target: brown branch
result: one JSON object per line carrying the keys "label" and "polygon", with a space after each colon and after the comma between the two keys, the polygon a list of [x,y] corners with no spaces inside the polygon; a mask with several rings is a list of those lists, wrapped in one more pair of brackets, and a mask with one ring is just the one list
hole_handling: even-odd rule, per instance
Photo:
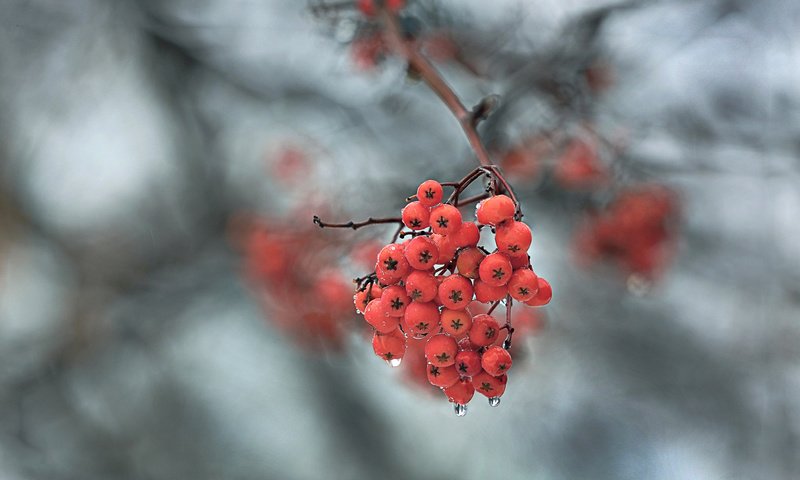
{"label": "brown branch", "polygon": [[[407,40],[402,33],[396,16],[385,10],[381,12],[380,18],[385,26],[386,41],[394,51],[405,59],[408,64],[442,101],[456,118],[463,130],[469,143],[473,150],[479,163],[483,166],[492,165],[490,157],[476,129],[477,124],[485,115],[485,108],[476,108],[474,112],[467,109],[457,95],[430,61]],[[478,106],[496,101],[496,97],[492,97],[492,101],[483,100]]]}
{"label": "brown branch", "polygon": [[318,216],[314,215],[313,222],[321,228],[350,228],[354,230],[370,225],[398,223],[402,226],[402,219],[398,217],[384,218],[375,219],[371,217],[361,222],[355,222],[351,221],[344,223],[334,224],[336,223],[324,223]]}

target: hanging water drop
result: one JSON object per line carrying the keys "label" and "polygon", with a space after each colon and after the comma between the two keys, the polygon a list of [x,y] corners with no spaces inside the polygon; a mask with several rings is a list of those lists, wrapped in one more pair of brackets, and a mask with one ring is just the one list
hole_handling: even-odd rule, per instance
{"label": "hanging water drop", "polygon": [[391,359],[386,361],[387,364],[392,367],[397,367],[401,365],[402,359],[400,358],[393,358]]}
{"label": "hanging water drop", "polygon": [[454,409],[456,416],[461,417],[465,416],[467,412],[467,406],[465,405],[456,403],[455,405],[454,403]]}
{"label": "hanging water drop", "polygon": [[488,400],[488,402],[491,407],[495,407],[499,406],[500,402],[500,397],[490,397]]}

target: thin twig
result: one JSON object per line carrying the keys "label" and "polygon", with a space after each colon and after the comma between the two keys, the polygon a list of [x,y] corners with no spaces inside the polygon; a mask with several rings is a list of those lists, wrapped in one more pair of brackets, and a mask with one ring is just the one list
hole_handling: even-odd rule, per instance
{"label": "thin twig", "polygon": [[322,221],[316,214],[313,218],[313,222],[321,228],[350,228],[354,230],[370,225],[385,224],[398,223],[402,226],[402,220],[400,217],[382,218],[375,219],[371,217],[361,222],[355,222],[351,221],[344,223],[327,223]]}

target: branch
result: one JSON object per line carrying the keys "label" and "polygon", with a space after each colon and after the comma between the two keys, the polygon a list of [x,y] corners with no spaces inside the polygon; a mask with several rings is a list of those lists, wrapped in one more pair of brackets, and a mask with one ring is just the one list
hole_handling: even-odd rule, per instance
{"label": "branch", "polygon": [[402,219],[398,217],[382,218],[377,219],[370,217],[368,219],[361,222],[356,222],[350,221],[346,223],[341,223],[337,224],[333,223],[324,223],[318,216],[314,215],[313,222],[321,228],[350,228],[354,230],[370,225],[399,223],[402,227]]}

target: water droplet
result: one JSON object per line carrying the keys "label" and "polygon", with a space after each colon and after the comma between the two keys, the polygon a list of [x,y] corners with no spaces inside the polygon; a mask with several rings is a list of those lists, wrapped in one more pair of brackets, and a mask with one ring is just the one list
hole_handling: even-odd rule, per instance
{"label": "water droplet", "polygon": [[401,365],[402,359],[400,358],[394,358],[390,360],[386,360],[386,362],[389,366],[393,367],[397,367]]}
{"label": "water droplet", "polygon": [[511,341],[509,340],[504,340],[503,345],[502,344],[503,349],[508,350],[511,346]]}
{"label": "water droplet", "polygon": [[500,397],[490,397],[488,400],[489,404],[491,407],[495,407],[499,406],[501,400]]}
{"label": "water droplet", "polygon": [[461,417],[465,416],[467,412],[467,406],[462,404],[456,404],[458,403],[454,404],[454,409],[456,416]]}
{"label": "water droplet", "polygon": [[335,26],[334,36],[336,40],[342,43],[347,43],[351,42],[355,35],[357,28],[356,22],[351,19],[343,19]]}

